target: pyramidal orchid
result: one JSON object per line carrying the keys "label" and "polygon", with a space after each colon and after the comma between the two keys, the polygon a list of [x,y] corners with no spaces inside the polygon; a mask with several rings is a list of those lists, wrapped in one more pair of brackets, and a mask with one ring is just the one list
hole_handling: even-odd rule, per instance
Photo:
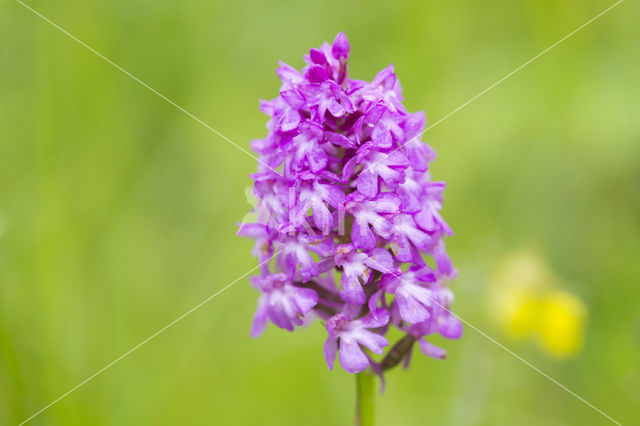
{"label": "pyramidal orchid", "polygon": [[[445,358],[445,351],[427,340],[434,333],[454,340],[462,335],[462,325],[449,309],[454,296],[445,283],[457,275],[445,250],[443,238],[453,233],[440,214],[445,183],[430,180],[429,165],[435,158],[434,150],[419,140],[426,123],[424,112],[410,113],[404,108],[401,88],[392,64],[379,72],[371,82],[351,79],[347,71],[350,46],[345,34],[339,33],[332,44],[325,43],[304,56],[305,65],[300,71],[282,62],[276,72],[282,83],[278,98],[261,102],[260,108],[269,118],[266,138],[252,141],[251,146],[258,155],[258,171],[253,175],[256,223],[240,224],[239,235],[255,239],[254,255],[264,264],[252,283],[261,294],[251,333],[255,337],[264,330],[268,322],[290,331],[318,318],[327,329],[323,352],[329,369],[333,368],[337,354],[341,367],[350,373],[370,371],[380,374],[402,362],[407,366],[416,341],[422,353],[437,359]],[[394,326],[405,334],[398,342],[388,342],[387,331]]]}

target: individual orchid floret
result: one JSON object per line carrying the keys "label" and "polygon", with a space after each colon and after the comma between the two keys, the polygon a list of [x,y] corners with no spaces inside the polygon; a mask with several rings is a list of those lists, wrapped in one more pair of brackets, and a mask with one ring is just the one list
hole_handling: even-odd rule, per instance
{"label": "individual orchid floret", "polygon": [[255,183],[253,193],[257,200],[257,204],[254,208],[254,212],[258,217],[259,222],[276,228],[281,223],[286,220],[288,213],[287,206],[286,206],[289,190],[288,186],[282,177],[268,172],[253,174],[252,177]]}
{"label": "individual orchid floret", "polygon": [[394,112],[406,113],[404,106],[402,104],[402,90],[395,74],[393,65],[389,65],[375,76],[371,83],[362,90],[360,95],[365,102],[375,103],[382,101],[390,111]]}
{"label": "individual orchid floret", "polygon": [[288,276],[294,277],[297,270],[305,283],[322,272],[313,258],[312,251],[322,256],[326,256],[333,253],[334,248],[333,241],[329,239],[321,237],[301,234],[293,235],[280,234],[275,242],[275,246],[278,250],[276,262],[281,271],[286,272]]}
{"label": "individual orchid floret", "polygon": [[418,227],[412,215],[401,213],[394,218],[391,233],[391,242],[390,246],[398,259],[403,262],[412,262],[417,251],[413,249],[416,248],[423,251],[427,250],[433,238],[426,232]]}
{"label": "individual orchid floret", "polygon": [[375,317],[371,315],[360,319],[350,320],[346,314],[340,313],[327,320],[327,330],[329,335],[324,346],[324,354],[329,370],[333,368],[336,352],[338,350],[340,363],[345,370],[351,373],[361,372],[369,366],[370,361],[361,346],[365,347],[375,354],[382,354],[385,346],[389,345],[387,339],[381,335],[369,330],[384,326],[388,321],[388,317]]}
{"label": "individual orchid floret", "polygon": [[308,169],[314,172],[324,169],[327,164],[327,155],[320,145],[323,134],[321,125],[307,121],[298,126],[299,134],[293,138],[288,147],[286,168],[289,174],[292,175],[303,170]]}
{"label": "individual orchid floret", "polygon": [[[370,369],[379,375],[403,361],[406,366],[416,342],[424,354],[439,359],[444,358],[445,351],[426,340],[434,333],[454,340],[462,335],[462,325],[449,310],[454,295],[445,285],[457,275],[442,240],[453,233],[441,214],[445,182],[432,181],[430,166],[436,157],[433,149],[419,140],[427,126],[424,112],[408,113],[404,107],[401,87],[392,64],[379,72],[371,82],[349,78],[348,64],[351,47],[345,35],[340,32],[333,41],[312,49],[304,56],[305,66],[299,70],[281,62],[276,72],[282,82],[277,97],[260,103],[260,110],[268,116],[266,136],[250,142],[258,157],[258,171],[252,175],[255,223],[241,223],[238,234],[255,240],[252,254],[260,260],[260,275],[251,279],[260,294],[251,334],[257,337],[269,322],[290,331],[315,319],[323,321],[328,335],[324,347],[326,362],[331,370],[337,355],[343,368],[351,374]],[[386,336],[392,327],[405,334],[392,345]]]}
{"label": "individual orchid floret", "polygon": [[446,355],[446,351],[428,341],[425,337],[434,334],[439,334],[448,339],[457,339],[461,337],[463,333],[463,326],[459,319],[451,313],[447,307],[454,296],[447,289],[443,289],[438,295],[436,291],[435,298],[439,300],[433,309],[433,314],[430,318],[423,322],[412,325],[408,332],[417,339],[421,350],[426,355],[435,358],[444,359]]}
{"label": "individual orchid floret", "polygon": [[341,279],[342,289],[340,293],[341,297],[348,303],[363,305],[366,301],[366,296],[361,284],[367,283],[371,277],[371,270],[375,270],[383,273],[391,273],[394,268],[394,262],[392,257],[386,249],[382,248],[376,248],[367,253],[363,252],[357,252],[354,244],[344,244],[336,248],[335,262],[336,266],[342,268],[342,275]]}
{"label": "individual orchid floret", "polygon": [[296,227],[301,227],[306,218],[307,213],[311,210],[315,226],[322,231],[323,235],[327,235],[332,229],[333,216],[330,208],[339,209],[343,202],[345,197],[344,192],[336,185],[329,183],[324,183],[317,179],[316,175],[310,173],[305,176],[301,176],[297,183],[296,181],[297,190],[290,199],[289,211],[293,212],[293,225]]}
{"label": "individual orchid floret", "polygon": [[393,151],[389,153],[379,152],[375,147],[372,142],[367,142],[358,149],[357,153],[345,166],[343,173],[343,178],[347,179],[351,177],[356,166],[360,165],[361,169],[355,180],[356,186],[359,192],[364,195],[371,198],[376,196],[380,190],[381,182],[390,189],[394,189],[405,180],[405,176],[404,172],[408,166],[408,161],[401,151]]}
{"label": "individual orchid floret", "polygon": [[309,313],[317,303],[318,295],[313,289],[297,287],[292,284],[284,274],[277,273],[260,277],[255,277],[251,279],[253,285],[262,292],[254,318],[251,335],[256,337],[264,331],[267,319],[279,327],[292,331],[295,325],[302,325],[305,314]]}
{"label": "individual orchid floret", "polygon": [[351,232],[351,238],[355,246],[361,249],[366,250],[374,248],[378,241],[378,237],[385,238],[389,238],[393,224],[393,215],[398,214],[400,203],[399,199],[394,193],[384,193],[375,198],[370,199],[358,192],[353,192],[345,198],[345,209],[353,216],[353,224]]}
{"label": "individual orchid floret", "polygon": [[394,302],[402,319],[410,324],[415,324],[430,318],[432,306],[434,302],[433,293],[425,284],[435,282],[436,278],[432,271],[427,266],[420,269],[412,269],[401,274],[388,274],[382,277],[381,282],[381,286],[387,293],[395,296]]}

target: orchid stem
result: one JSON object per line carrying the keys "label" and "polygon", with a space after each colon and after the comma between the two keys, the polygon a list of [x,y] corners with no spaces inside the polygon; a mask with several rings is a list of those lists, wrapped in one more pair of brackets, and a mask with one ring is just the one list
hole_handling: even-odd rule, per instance
{"label": "orchid stem", "polygon": [[374,426],[375,422],[375,418],[376,376],[369,371],[365,371],[360,373],[355,374],[356,378],[356,388],[357,392],[356,401],[356,409],[355,426]]}

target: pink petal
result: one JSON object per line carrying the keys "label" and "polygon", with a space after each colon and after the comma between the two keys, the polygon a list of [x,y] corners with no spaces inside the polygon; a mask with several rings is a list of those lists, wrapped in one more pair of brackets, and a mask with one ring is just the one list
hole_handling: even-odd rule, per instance
{"label": "pink petal", "polygon": [[258,302],[258,307],[255,313],[252,325],[251,330],[250,336],[254,338],[257,337],[263,333],[266,327],[267,315],[267,310],[268,304],[266,295],[262,295]]}
{"label": "pink petal", "polygon": [[328,337],[325,342],[323,347],[323,351],[325,359],[327,363],[329,370],[333,369],[336,353],[338,349],[338,345],[337,340],[330,337]]}
{"label": "pink petal", "polygon": [[377,195],[378,191],[378,176],[372,172],[365,168],[360,174],[357,179],[357,188],[359,192],[369,197],[373,197]]}
{"label": "pink petal", "polygon": [[369,361],[368,359],[356,341],[348,339],[341,338],[340,342],[339,357],[342,367],[347,371],[351,373],[357,373],[366,369],[369,365]]}
{"label": "pink petal", "polygon": [[427,341],[422,338],[419,342],[420,349],[424,354],[433,358],[440,359],[446,359],[446,351],[443,349],[434,345]]}
{"label": "pink petal", "polygon": [[430,317],[429,311],[420,303],[412,297],[407,295],[402,292],[398,292],[396,295],[396,300],[400,315],[404,320],[411,324],[422,322]]}

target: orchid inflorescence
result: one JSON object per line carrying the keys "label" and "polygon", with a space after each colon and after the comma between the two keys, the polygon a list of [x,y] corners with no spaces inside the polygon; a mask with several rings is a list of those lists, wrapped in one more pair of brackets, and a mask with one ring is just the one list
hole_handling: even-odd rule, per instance
{"label": "orchid inflorescence", "polygon": [[[267,136],[250,144],[258,154],[258,172],[252,175],[257,203],[253,211],[257,219],[254,223],[241,224],[239,235],[255,239],[254,255],[261,261],[260,275],[251,278],[252,283],[261,293],[251,331],[253,337],[262,334],[268,321],[290,331],[318,317],[324,321],[328,334],[323,353],[331,370],[337,352],[342,367],[353,374],[370,367],[379,374],[403,361],[407,366],[415,341],[426,355],[444,359],[445,351],[426,340],[425,336],[437,334],[454,339],[462,335],[462,324],[449,310],[454,296],[444,283],[457,275],[445,250],[443,238],[453,232],[439,214],[445,182],[432,181],[428,168],[435,155],[431,148],[419,140],[426,123],[424,112],[408,113],[403,106],[401,88],[391,65],[379,72],[371,82],[347,78],[347,68],[350,46],[345,34],[339,33],[331,45],[327,43],[303,56],[306,64],[300,71],[282,62],[276,71],[282,82],[279,97],[261,103],[260,110],[269,116]],[[389,342],[385,336],[392,325],[406,334],[377,362],[371,354],[382,354]]]}

